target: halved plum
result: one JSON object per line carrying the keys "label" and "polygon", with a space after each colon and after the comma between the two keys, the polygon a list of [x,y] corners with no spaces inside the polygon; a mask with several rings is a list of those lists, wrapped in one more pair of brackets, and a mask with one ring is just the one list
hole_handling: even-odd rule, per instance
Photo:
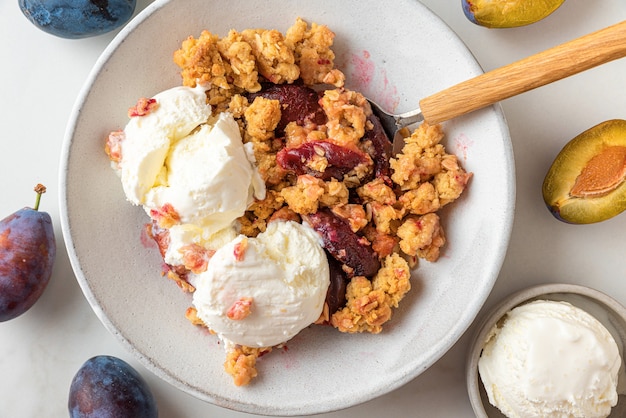
{"label": "halved plum", "polygon": [[478,25],[490,28],[508,28],[528,25],[536,22],[548,16],[563,4],[565,0],[523,0],[513,1],[491,0],[462,0],[462,6],[465,16],[472,22]]}
{"label": "halved plum", "polygon": [[545,177],[542,189],[545,203],[556,218],[565,222],[575,224],[587,224],[603,221],[618,215],[626,209],[626,120],[612,119],[601,123],[583,132],[567,143],[557,156]]}

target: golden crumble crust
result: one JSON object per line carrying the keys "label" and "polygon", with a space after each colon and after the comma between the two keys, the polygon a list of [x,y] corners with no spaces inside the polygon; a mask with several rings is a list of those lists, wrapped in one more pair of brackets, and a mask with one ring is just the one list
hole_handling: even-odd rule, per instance
{"label": "golden crumble crust", "polygon": [[321,141],[327,139],[326,129],[326,125],[318,125],[311,123],[305,123],[304,125],[300,125],[295,122],[289,122],[284,129],[285,139],[285,148],[295,148],[307,142],[316,141]]}
{"label": "golden crumble crust", "polygon": [[304,20],[298,18],[293,26],[286,31],[286,42],[293,46],[295,55],[296,61],[301,69],[301,77],[305,84],[330,84],[336,87],[342,87],[346,78],[341,72],[334,68],[334,63],[335,55],[331,48],[336,35],[326,26],[312,23],[310,29]]}
{"label": "golden crumble crust", "polygon": [[326,182],[318,178],[308,175],[302,175],[298,177],[295,185],[283,188],[280,193],[284,200],[291,210],[298,214],[303,215],[311,214],[317,212],[320,207],[333,207],[339,205],[343,205],[348,203],[349,192],[346,186],[334,178]]}
{"label": "golden crumble crust", "polygon": [[387,205],[394,205],[396,202],[396,195],[393,189],[385,183],[384,179],[380,178],[377,178],[356,189],[358,194],[365,202],[376,202]]}
{"label": "golden crumble crust", "polygon": [[182,43],[181,48],[175,52],[173,57],[174,61],[181,69],[182,84],[186,86],[195,87],[198,83],[210,86],[207,92],[208,103],[216,106],[223,105],[235,93],[229,81],[232,76],[232,68],[223,58],[219,51],[218,45],[219,37],[204,29],[197,39],[190,36]]}
{"label": "golden crumble crust", "polygon": [[286,43],[283,34],[277,30],[253,29],[247,29],[242,32],[242,36],[251,47],[256,60],[259,72],[265,79],[275,84],[292,83],[300,77],[300,69],[295,61],[294,51],[292,47]]}
{"label": "golden crumble crust", "polygon": [[409,255],[416,256],[423,258],[429,261],[436,261],[439,257],[440,249],[445,243],[445,237],[443,229],[440,223],[440,219],[438,215],[434,213],[429,213],[421,216],[408,216],[397,230],[397,234],[400,239],[399,245],[403,252]]}
{"label": "golden crumble crust", "polygon": [[357,147],[360,140],[365,133],[366,122],[367,118],[366,109],[369,109],[366,98],[360,93],[344,89],[334,89],[325,91],[320,103],[328,118],[327,127],[327,136],[339,145]]}
{"label": "golden crumble crust", "polygon": [[232,376],[234,384],[237,386],[244,386],[250,383],[250,381],[258,375],[256,364],[258,357],[269,352],[273,349],[268,347],[262,348],[254,348],[238,345],[237,345],[227,350],[224,366],[225,371]]}
{"label": "golden crumble crust", "polygon": [[226,37],[220,39],[217,43],[218,49],[222,57],[230,64],[231,70],[232,84],[247,92],[256,92],[261,89],[255,56],[251,45],[245,41],[243,35],[232,29]]}
{"label": "golden crumble crust", "polygon": [[347,287],[346,294],[347,301],[346,306],[331,316],[331,324],[342,332],[353,333],[368,332],[376,334],[381,332],[383,324],[391,318],[393,310],[404,297],[411,287],[410,280],[410,272],[407,262],[397,254],[392,254],[384,259],[382,267],[371,281],[364,277],[360,276],[353,277]]}
{"label": "golden crumble crust", "polygon": [[263,141],[274,138],[274,132],[281,118],[281,113],[280,102],[277,100],[273,100],[262,97],[256,97],[252,103],[245,109],[244,114],[247,135],[252,138],[256,142]]}
{"label": "golden crumble crust", "polygon": [[461,195],[472,175],[466,172],[459,164],[456,156],[448,153],[440,142],[444,134],[439,125],[431,126],[424,123],[407,138],[401,154],[389,160],[393,173],[391,177],[394,182],[399,185],[403,193],[398,200],[408,213],[419,215],[436,212],[445,205],[454,201]]}

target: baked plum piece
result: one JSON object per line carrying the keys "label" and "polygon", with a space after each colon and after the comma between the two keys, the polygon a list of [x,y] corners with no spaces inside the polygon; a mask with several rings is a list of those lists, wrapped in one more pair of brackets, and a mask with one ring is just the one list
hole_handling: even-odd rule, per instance
{"label": "baked plum piece", "polygon": [[326,251],[329,266],[330,276],[330,285],[327,292],[326,300],[329,310],[329,315],[333,315],[337,311],[345,306],[346,300],[346,290],[348,279],[347,275],[342,268],[342,264]]}
{"label": "baked plum piece", "polygon": [[[342,182],[344,175],[359,165],[368,163],[369,160],[366,154],[359,150],[354,150],[326,141],[314,141],[304,143],[297,147],[289,148],[283,148],[277,155],[277,162],[283,169],[293,172],[298,175],[302,175],[306,174],[324,180],[329,180],[333,177]],[[315,168],[315,161],[319,158],[324,158],[326,162],[322,171]]]}
{"label": "baked plum piece", "polygon": [[376,178],[382,178],[388,186],[392,186],[390,164],[389,160],[392,156],[393,147],[392,143],[385,132],[379,118],[373,114],[368,117],[368,121],[372,123],[373,128],[370,130],[366,130],[361,142],[371,142],[371,150],[370,155],[374,163],[374,174]]}
{"label": "baked plum piece", "polygon": [[299,125],[303,126],[308,122],[320,125],[325,124],[327,120],[326,116],[319,103],[319,96],[316,91],[302,84],[278,84],[264,83],[260,91],[246,95],[247,99],[251,102],[257,97],[262,97],[272,100],[278,100],[281,105],[281,119],[276,128],[275,132],[277,137],[283,136],[285,127],[291,122],[295,122]]}
{"label": "baked plum piece", "polygon": [[304,218],[311,227],[318,233],[322,240],[324,248],[336,259],[347,267],[346,272],[350,277],[357,276],[373,277],[377,273],[381,266],[378,256],[367,239],[353,232],[349,224],[325,208],[313,214],[304,216]]}

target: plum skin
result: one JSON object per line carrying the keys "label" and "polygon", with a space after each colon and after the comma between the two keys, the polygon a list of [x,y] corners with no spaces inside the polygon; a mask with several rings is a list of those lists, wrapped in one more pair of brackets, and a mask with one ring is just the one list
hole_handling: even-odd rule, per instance
{"label": "plum skin", "polygon": [[29,208],[24,208],[3,219],[0,223],[0,323],[12,319],[22,314],[32,307],[42,294],[49,283],[56,254],[56,243],[50,214]]}
{"label": "plum skin", "polygon": [[71,418],[158,418],[157,404],[149,387],[143,378],[134,368],[124,361],[116,357],[107,355],[99,355],[91,358],[85,362],[77,372],[70,385],[68,407]]}
{"label": "plum skin", "polygon": [[471,4],[469,0],[462,0],[462,8],[465,15],[467,19],[473,23],[478,25],[479,24],[476,20],[475,16],[471,9]]}
{"label": "plum skin", "polygon": [[71,39],[76,39],[94,36],[109,32],[125,24],[133,15],[136,5],[136,0],[19,0],[19,6],[25,16],[37,27],[46,32],[59,37]]}

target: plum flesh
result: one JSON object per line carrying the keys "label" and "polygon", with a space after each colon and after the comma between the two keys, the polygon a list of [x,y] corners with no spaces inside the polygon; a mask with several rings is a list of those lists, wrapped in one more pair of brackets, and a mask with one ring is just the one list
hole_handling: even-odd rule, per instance
{"label": "plum flesh", "polygon": [[372,248],[371,245],[365,238],[358,235],[352,231],[349,225],[329,210],[325,208],[313,214],[304,216],[305,220],[321,237],[325,250],[329,253],[338,261],[346,265],[352,271],[347,276],[364,276],[370,278],[374,276],[380,268],[380,262],[377,255]]}

